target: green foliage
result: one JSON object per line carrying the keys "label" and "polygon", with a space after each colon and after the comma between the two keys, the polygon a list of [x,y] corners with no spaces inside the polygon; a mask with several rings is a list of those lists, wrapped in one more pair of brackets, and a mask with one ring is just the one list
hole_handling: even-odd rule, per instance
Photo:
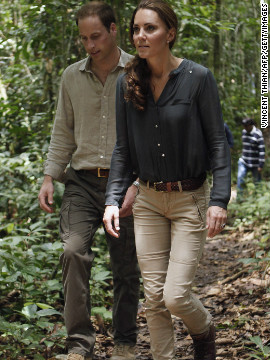
{"label": "green foliage", "polygon": [[[232,226],[242,232],[246,229],[250,230],[258,228],[261,230],[255,234],[254,241],[258,250],[250,257],[246,258],[242,258],[237,261],[248,267],[250,272],[257,270],[260,273],[263,280],[268,271],[270,264],[270,238],[269,229],[270,195],[270,182],[263,181],[255,186],[253,183],[247,183],[246,191],[240,201],[236,201],[229,204],[230,223],[232,220]],[[252,357],[260,359],[258,352]]]}
{"label": "green foliage", "polygon": [[248,348],[253,351],[251,355],[250,354],[249,359],[261,359],[259,360],[265,359],[269,359],[270,357],[270,347],[268,346],[264,346],[260,337],[258,336],[254,336],[256,337],[250,337],[250,340],[259,348],[255,350]]}
{"label": "green foliage", "polygon": [[[7,355],[12,359],[16,359],[23,354],[29,359],[46,359],[38,353],[44,352],[45,347],[50,348],[55,347],[55,343],[60,348],[64,347],[62,339],[66,335],[64,328],[55,328],[55,320],[50,322],[47,318],[37,314],[36,307],[34,307],[30,310],[25,311],[28,317],[31,313],[31,322],[24,323],[20,322],[9,322],[0,316],[1,328],[0,327],[1,334],[0,355],[5,359]],[[35,354],[33,358],[33,353]]]}
{"label": "green foliage", "polygon": [[240,262],[244,264],[245,265],[251,265],[252,270],[264,270],[264,274],[266,273],[270,265],[270,251],[265,250],[261,250],[256,252],[254,257],[248,258],[244,258],[237,260]]}
{"label": "green foliage", "polygon": [[270,210],[270,181],[262,181],[261,183],[256,185],[252,182],[247,182],[245,191],[242,197],[237,201],[229,203],[229,212],[230,212],[234,227],[238,227],[242,225],[249,225],[253,224],[257,222],[268,222]]}
{"label": "green foliage", "polygon": [[[2,271],[0,276],[1,310],[0,332],[1,336],[0,355],[11,352],[16,360],[20,354],[29,355],[34,351],[43,354],[47,347],[52,347],[52,351],[64,346],[64,338],[66,334],[63,325],[62,313],[63,309],[63,300],[61,280],[61,271],[59,265],[59,257],[62,252],[62,245],[60,241],[51,237],[57,231],[48,230],[52,223],[50,217],[46,216],[36,223],[27,226],[24,223],[21,229],[19,224],[8,223],[0,229],[8,235],[0,239],[1,248],[0,255],[0,266]],[[97,235],[98,247],[93,249],[97,254],[96,264],[93,268],[93,274],[91,282],[91,288],[93,309],[92,315],[98,314],[108,321],[112,318],[110,307],[112,302],[111,295],[111,274],[109,270],[109,259],[103,234],[100,230]]]}
{"label": "green foliage", "polygon": [[[31,359],[46,359],[48,348],[52,353],[63,346],[65,333],[62,316],[63,308],[63,299],[59,261],[62,248],[58,233],[58,218],[63,186],[58,183],[55,188],[55,214],[43,214],[38,207],[37,197],[42,177],[42,166],[48,147],[58,89],[62,72],[66,66],[86,56],[80,44],[74,19],[76,10],[85,2],[72,0],[46,0],[42,1],[18,0],[12,1],[2,0],[0,6],[0,152],[0,295],[1,316],[0,321],[0,357],[17,359],[21,356]],[[217,78],[224,117],[235,137],[235,149],[233,155],[234,170],[241,146],[241,130],[239,119],[243,116],[254,116],[258,121],[259,103],[259,7],[251,2],[244,3],[227,0],[221,2],[220,15],[215,1],[170,1],[180,20],[178,37],[173,51],[175,55],[188,58],[209,67]],[[90,282],[92,297],[93,315],[103,316],[107,320],[111,320],[112,286],[108,252],[104,235],[101,230],[96,236],[96,257]],[[235,226],[264,222],[269,213],[269,183],[265,182],[256,192],[249,184],[245,201],[240,204],[231,204],[230,212],[233,216]],[[138,1],[112,0],[108,1],[115,9],[118,22],[119,44],[123,49],[135,53],[128,39],[129,18]],[[262,245],[262,252],[252,260],[256,266],[270,255]]]}
{"label": "green foliage", "polygon": [[262,181],[260,184],[254,185],[254,183],[248,182],[244,193],[240,200],[229,203],[229,221],[234,228],[238,228],[240,230],[244,228],[252,228],[259,225],[261,229],[260,237],[256,241],[258,246],[261,250],[256,252],[253,257],[239,259],[239,261],[246,265],[251,264],[253,269],[262,269],[266,272],[270,262],[269,239],[270,241],[269,228],[270,198],[270,182],[266,181]]}
{"label": "green foliage", "polygon": [[[93,266],[91,272],[90,286],[91,296],[91,301],[93,306],[92,313],[94,315],[96,314],[103,315],[105,320],[112,319],[112,314],[109,310],[112,304],[112,275],[110,269],[110,258],[108,252],[103,228],[99,228],[95,235],[95,244],[99,246],[97,246],[92,248],[96,255]],[[104,306],[106,306],[106,311],[104,310]]]}
{"label": "green foliage", "polygon": [[112,312],[107,310],[104,306],[102,308],[102,306],[100,307],[93,307],[91,310],[93,315],[100,315],[104,320],[111,321],[112,319]]}

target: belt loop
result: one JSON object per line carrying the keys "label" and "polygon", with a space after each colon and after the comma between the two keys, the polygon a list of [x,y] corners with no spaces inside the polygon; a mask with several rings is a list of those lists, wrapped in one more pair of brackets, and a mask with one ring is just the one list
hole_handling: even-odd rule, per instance
{"label": "belt loop", "polygon": [[167,192],[171,192],[172,191],[171,182],[167,182],[166,184],[167,190]]}
{"label": "belt loop", "polygon": [[182,192],[183,191],[181,183],[181,181],[178,181],[179,192]]}
{"label": "belt loop", "polygon": [[149,190],[150,187],[149,182],[148,180],[147,182],[147,189]]}

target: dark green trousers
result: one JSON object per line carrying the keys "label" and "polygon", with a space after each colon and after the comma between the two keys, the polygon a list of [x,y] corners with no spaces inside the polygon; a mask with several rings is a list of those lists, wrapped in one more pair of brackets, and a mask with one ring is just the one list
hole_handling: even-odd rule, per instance
{"label": "dark green trousers", "polygon": [[[91,249],[95,232],[102,223],[104,208],[107,179],[103,178],[98,178],[89,172],[83,170],[79,171],[69,168],[65,180],[65,190],[60,215],[60,233],[64,246],[64,250],[60,260],[62,266],[65,303],[64,316],[68,336],[67,341],[68,351],[77,353],[86,356],[92,356],[95,342],[95,332],[90,319],[91,310],[90,301],[89,281],[94,255]],[[134,237],[133,216],[120,219],[121,234],[118,239],[111,236],[105,232],[110,255],[113,278],[114,293],[113,316],[114,338],[115,343],[122,343],[135,345],[137,336],[136,316],[139,297],[139,276]]]}

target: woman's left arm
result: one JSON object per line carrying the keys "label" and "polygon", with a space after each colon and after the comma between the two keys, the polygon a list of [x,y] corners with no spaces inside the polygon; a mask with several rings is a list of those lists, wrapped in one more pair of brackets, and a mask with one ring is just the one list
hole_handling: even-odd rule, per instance
{"label": "woman's left arm", "polygon": [[199,96],[199,108],[202,125],[206,140],[209,154],[211,168],[213,176],[213,186],[211,190],[209,206],[207,217],[208,237],[212,237],[219,233],[225,226],[227,218],[227,205],[229,201],[231,192],[231,168],[230,151],[225,134],[221,108],[216,82],[211,72],[207,69],[206,75],[202,84]]}
{"label": "woman's left arm", "polygon": [[208,68],[201,85],[201,89],[198,98],[199,111],[204,134],[207,145],[211,168],[213,176],[213,185],[210,196],[209,206],[218,206],[224,209],[227,209],[227,205],[229,201],[231,192],[231,167],[230,150],[226,139],[222,114],[216,81]]}

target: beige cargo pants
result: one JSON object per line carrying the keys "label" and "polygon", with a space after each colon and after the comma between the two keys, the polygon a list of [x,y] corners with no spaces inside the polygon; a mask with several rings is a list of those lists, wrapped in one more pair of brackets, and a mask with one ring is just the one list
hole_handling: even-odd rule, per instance
{"label": "beige cargo pants", "polygon": [[206,214],[209,198],[209,190],[207,180],[201,187],[194,191],[172,192],[168,193],[162,192],[157,192],[153,189],[141,184],[133,208],[136,247],[139,264],[143,278],[146,301],[146,313],[151,341],[151,349],[154,360],[172,359],[174,355],[174,332],[171,314],[181,318],[191,334],[201,334],[207,330],[211,321],[211,316],[198,299],[192,294],[191,289],[199,260],[201,256],[206,237]]}

